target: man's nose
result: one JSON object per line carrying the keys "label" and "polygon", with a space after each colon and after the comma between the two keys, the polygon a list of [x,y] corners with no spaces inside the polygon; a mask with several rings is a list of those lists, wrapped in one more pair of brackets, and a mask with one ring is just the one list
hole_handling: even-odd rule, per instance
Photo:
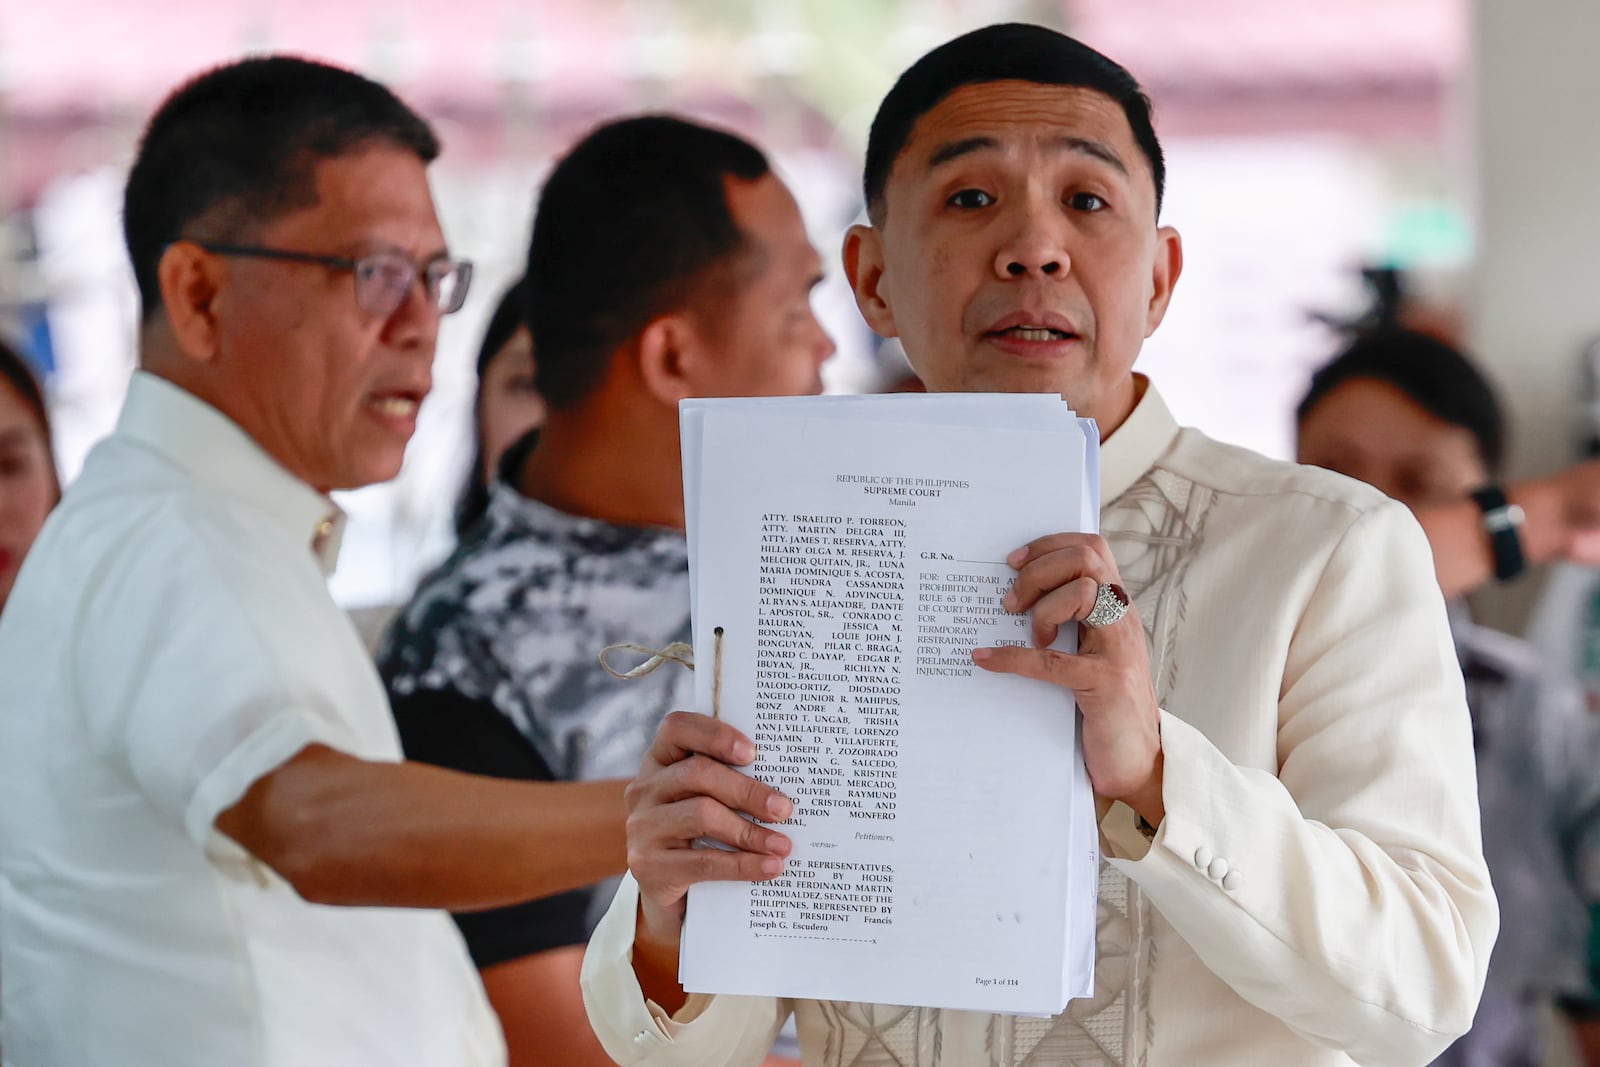
{"label": "man's nose", "polygon": [[1037,276],[1063,277],[1070,271],[1071,261],[1066,247],[1065,226],[1048,208],[1038,207],[1018,212],[1014,230],[997,251],[994,266],[997,275],[1004,280]]}
{"label": "man's nose", "polygon": [[431,349],[435,345],[442,315],[436,300],[429,292],[421,278],[413,282],[404,299],[385,323],[385,339],[397,347],[425,347]]}

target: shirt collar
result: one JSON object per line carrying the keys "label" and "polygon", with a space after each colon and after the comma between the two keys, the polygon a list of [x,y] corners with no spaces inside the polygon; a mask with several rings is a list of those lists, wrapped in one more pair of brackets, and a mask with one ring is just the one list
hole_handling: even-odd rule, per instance
{"label": "shirt collar", "polygon": [[1178,435],[1180,427],[1154,385],[1142,375],[1135,375],[1143,392],[1131,413],[1101,446],[1102,500],[1109,505],[1149,471],[1171,446]]}
{"label": "shirt collar", "polygon": [[117,426],[117,436],[142,444],[175,463],[208,490],[246,505],[296,538],[303,538],[327,574],[331,574],[336,563],[347,517],[330,499],[295,477],[270,456],[243,429],[217,409],[178,386],[143,370],[134,372]]}

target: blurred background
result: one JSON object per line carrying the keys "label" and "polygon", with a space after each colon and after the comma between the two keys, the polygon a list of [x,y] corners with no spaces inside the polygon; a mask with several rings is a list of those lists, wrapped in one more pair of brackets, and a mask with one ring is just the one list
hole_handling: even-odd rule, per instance
{"label": "blurred background", "polygon": [[348,608],[404,599],[419,573],[450,547],[449,511],[469,455],[472,359],[486,316],[520,268],[536,192],[549,163],[594,122],[639,109],[668,109],[734,127],[767,147],[797,195],[832,274],[816,303],[840,350],[826,372],[830,390],[875,389],[900,372],[897,357],[862,327],[835,261],[842,232],[860,213],[859,164],[872,111],[896,73],[933,44],[981,23],[1019,18],[1069,30],[1128,66],[1149,88],[1171,164],[1165,220],[1185,234],[1187,267],[1167,321],[1142,358],[1183,422],[1279,457],[1291,454],[1291,414],[1311,366],[1330,355],[1336,338],[1314,315],[1354,316],[1366,300],[1358,269],[1373,264],[1404,269],[1416,301],[1413,314],[1474,350],[1508,393],[1515,422],[1514,472],[1541,471],[1572,457],[1587,430],[1585,349],[1600,329],[1600,302],[1592,297],[1600,224],[1593,193],[1600,133],[1589,114],[1600,80],[1586,43],[1600,39],[1600,4],[1574,0],[1038,0],[202,0],[0,0],[0,329],[21,344],[49,382],[63,474],[73,476],[91,444],[110,429],[135,358],[135,293],[119,234],[120,187],[143,120],[176,82],[245,52],[292,51],[354,67],[389,84],[436,123],[446,149],[432,173],[451,248],[479,265],[470,301],[442,332],[434,391],[400,479],[340,499],[353,518],[333,589]]}

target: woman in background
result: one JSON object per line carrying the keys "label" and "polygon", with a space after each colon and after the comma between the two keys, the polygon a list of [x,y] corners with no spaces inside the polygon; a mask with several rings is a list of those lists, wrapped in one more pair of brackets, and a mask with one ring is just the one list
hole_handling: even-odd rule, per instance
{"label": "woman in background", "polygon": [[488,503],[488,488],[507,449],[545,421],[545,404],[535,385],[535,365],[531,336],[524,319],[521,280],[507,289],[489,322],[480,347],[477,363],[478,386],[474,404],[475,454],[456,508],[455,528],[459,538],[481,517]]}
{"label": "woman in background", "polygon": [[23,559],[60,496],[60,484],[52,456],[49,422],[42,390],[27,365],[18,353],[0,342],[0,611],[4,608]]}

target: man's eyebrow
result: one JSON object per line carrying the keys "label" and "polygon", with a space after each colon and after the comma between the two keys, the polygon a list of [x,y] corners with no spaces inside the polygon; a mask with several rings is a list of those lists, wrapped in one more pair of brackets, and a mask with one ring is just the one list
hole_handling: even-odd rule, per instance
{"label": "man's eyebrow", "polygon": [[[1053,140],[1054,146],[1066,151],[1086,155],[1107,164],[1125,176],[1129,176],[1128,168],[1121,158],[1109,145],[1095,139],[1073,136],[1064,136]],[[958,158],[978,151],[996,149],[999,145],[997,139],[987,136],[978,136],[948,143],[940,146],[930,157],[927,168],[930,172],[942,165]]]}
{"label": "man's eyebrow", "polygon": [[1129,177],[1129,171],[1122,159],[1109,145],[1097,140],[1072,136],[1063,136],[1055,142],[1057,146],[1071,152],[1087,155],[1106,163],[1115,169],[1125,177]]}
{"label": "man's eyebrow", "polygon": [[[351,258],[357,258],[376,253],[393,253],[411,259],[410,253],[406,249],[387,240],[371,237],[367,237],[356,240]],[[429,264],[452,258],[447,247],[438,247],[424,254],[421,259],[414,261],[424,264]]]}
{"label": "man's eyebrow", "polygon": [[981,150],[998,148],[998,143],[993,137],[979,136],[948,143],[941,146],[931,155],[926,169],[930,172],[944,164],[965,155]]}
{"label": "man's eyebrow", "polygon": [[26,427],[14,427],[8,429],[0,430],[0,449],[20,448],[28,444],[37,432]]}

